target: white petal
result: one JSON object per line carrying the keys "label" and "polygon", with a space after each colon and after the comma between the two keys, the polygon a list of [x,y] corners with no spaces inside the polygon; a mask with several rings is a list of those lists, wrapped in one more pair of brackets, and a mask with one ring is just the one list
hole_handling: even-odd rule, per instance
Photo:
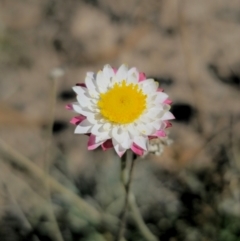
{"label": "white petal", "polygon": [[89,110],[87,110],[80,106],[79,103],[73,103],[72,106],[74,111],[76,111],[76,112],[81,114],[85,116],[87,116],[91,113],[93,113]]}
{"label": "white petal", "polygon": [[74,102],[76,103],[72,103],[72,107],[75,112],[82,114],[82,108],[79,104],[78,102]]}
{"label": "white petal", "polygon": [[95,73],[93,72],[87,72],[86,76],[90,77],[93,81],[95,78]]}
{"label": "white petal", "polygon": [[95,90],[96,89],[95,80],[91,78],[91,77],[87,75],[85,79],[85,83],[89,91]]}
{"label": "white petal", "polygon": [[101,118],[102,118],[101,114],[97,113],[93,113],[91,116],[89,113],[88,118],[89,122],[93,124],[97,124],[100,123]]}
{"label": "white petal", "polygon": [[159,85],[158,82],[157,82],[152,79],[148,79],[146,80],[139,83],[139,84],[141,87],[143,92],[147,94],[149,94],[153,93],[157,91]]}
{"label": "white petal", "polygon": [[129,149],[132,145],[133,141],[133,138],[131,138],[129,133],[127,129],[128,128],[125,128],[121,130],[120,134],[120,138],[121,138],[119,142],[123,148]]}
{"label": "white petal", "polygon": [[102,93],[106,92],[110,82],[110,78],[106,78],[105,73],[104,75],[103,71],[99,71],[97,74],[96,81],[97,86],[100,93]]}
{"label": "white petal", "polygon": [[111,134],[112,138],[116,140],[117,142],[121,143],[124,139],[124,133],[121,127],[115,126],[112,128]]}
{"label": "white petal", "polygon": [[136,68],[130,68],[132,69],[128,70],[127,77],[127,82],[130,83],[136,83],[134,84],[138,83],[139,75],[139,73]]}
{"label": "white petal", "polygon": [[164,126],[164,122],[160,119],[158,120],[157,120],[151,123],[152,126],[157,130],[163,129],[165,125]]}
{"label": "white petal", "polygon": [[162,108],[158,107],[152,107],[154,108],[150,108],[147,112],[147,114],[150,118],[154,119],[159,118],[164,114],[164,110]]}
{"label": "white petal", "polygon": [[128,67],[127,66],[123,64],[124,65],[121,65],[116,74],[116,78],[118,82],[122,81],[123,80],[127,80]]}
{"label": "white petal", "polygon": [[114,75],[115,77],[115,74],[112,67],[109,65],[105,65],[103,69],[104,77],[108,79],[111,79]]}
{"label": "white petal", "polygon": [[131,138],[129,133],[127,129],[128,128],[117,127],[113,127],[112,130],[111,134],[112,140],[113,140],[124,148],[129,149],[131,146],[133,142],[133,138]]}
{"label": "white petal", "polygon": [[99,71],[98,72],[96,76],[96,83],[98,87],[102,86],[104,79],[104,75],[102,71],[101,70]]}
{"label": "white petal", "polygon": [[97,99],[93,98],[90,98],[91,103],[97,105],[97,104],[99,100],[97,97]]}
{"label": "white petal", "polygon": [[88,91],[91,97],[95,97],[95,98],[99,96],[99,93],[98,93],[95,80],[88,76],[86,76],[85,81],[86,85],[88,89]]}
{"label": "white petal", "polygon": [[142,116],[138,119],[139,120],[135,122],[137,123],[139,122],[142,123],[146,123],[146,124],[152,121],[153,120],[151,115],[148,114],[148,112],[144,113],[146,114],[142,114]]}
{"label": "white petal", "polygon": [[120,157],[125,153],[127,149],[121,146],[121,144],[120,144],[113,139],[112,141],[113,143],[114,148],[117,153]]}
{"label": "white petal", "polygon": [[79,134],[83,134],[90,133],[90,128],[91,130],[92,124],[86,119],[82,121],[76,128],[74,133]]}
{"label": "white petal", "polygon": [[91,104],[91,99],[85,95],[87,94],[85,93],[81,93],[79,92],[77,96],[78,103],[83,107],[86,107]]}
{"label": "white petal", "polygon": [[147,150],[147,144],[148,138],[147,137],[139,136],[135,136],[133,142],[134,140],[134,143],[138,145],[140,147],[145,150]]}
{"label": "white petal", "polygon": [[90,103],[89,105],[83,108],[84,110],[89,111],[93,113],[99,113],[99,108],[94,104]]}
{"label": "white petal", "polygon": [[154,102],[156,98],[156,93],[158,92],[152,92],[154,93],[149,93],[147,96],[147,102],[150,103],[154,103]]}
{"label": "white petal", "polygon": [[92,129],[91,132],[93,134],[96,136],[103,134],[103,133],[107,131],[104,131],[102,127],[104,125],[100,124],[95,124]]}
{"label": "white petal", "polygon": [[124,142],[121,142],[122,147],[128,149],[132,146],[133,142],[133,140],[129,138],[127,138],[122,141]]}
{"label": "white petal", "polygon": [[105,123],[104,122],[103,127],[104,130],[109,132],[111,129],[112,125],[109,123]]}
{"label": "white petal", "polygon": [[147,136],[151,135],[155,133],[157,129],[155,129],[155,128],[151,123],[147,124],[143,123],[139,123],[137,126],[137,128],[139,131],[140,132],[144,135]]}
{"label": "white petal", "polygon": [[86,93],[87,89],[87,88],[79,86],[73,86],[72,88],[77,95],[78,93],[78,95]]}
{"label": "white petal", "polygon": [[97,142],[101,142],[102,141],[103,142],[111,138],[110,137],[108,134],[108,133],[105,132],[103,133],[102,134],[95,137],[95,141]]}
{"label": "white petal", "polygon": [[168,111],[171,109],[171,106],[167,104],[163,104],[163,110]]}
{"label": "white petal", "polygon": [[161,92],[157,92],[156,95],[154,102],[157,103],[163,103],[168,97],[169,96],[165,93]]}
{"label": "white petal", "polygon": [[170,112],[166,112],[161,118],[163,120],[168,120],[175,119],[174,115]]}
{"label": "white petal", "polygon": [[138,130],[137,130],[135,125],[133,124],[129,124],[127,127],[127,129],[129,133],[131,138],[135,138],[133,137],[136,136],[140,134]]}

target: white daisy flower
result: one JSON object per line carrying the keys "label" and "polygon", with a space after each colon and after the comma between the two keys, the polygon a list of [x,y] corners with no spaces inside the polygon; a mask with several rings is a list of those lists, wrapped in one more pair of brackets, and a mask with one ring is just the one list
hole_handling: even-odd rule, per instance
{"label": "white daisy flower", "polygon": [[175,118],[169,110],[171,102],[168,97],[153,79],[146,79],[145,74],[141,73],[135,68],[128,69],[126,65],[122,64],[118,70],[114,69],[109,65],[105,65],[103,69],[96,74],[92,72],[88,72],[85,79],[85,84],[78,84],[72,88],[77,93],[77,102],[67,106],[67,108],[73,110],[79,114],[70,121],[77,126],[74,133],[79,134],[89,134],[88,150],[92,150],[100,146],[105,150],[113,147],[120,157],[129,149],[138,155],[142,155],[149,149],[149,139],[166,136],[164,129],[172,125],[167,121]]}

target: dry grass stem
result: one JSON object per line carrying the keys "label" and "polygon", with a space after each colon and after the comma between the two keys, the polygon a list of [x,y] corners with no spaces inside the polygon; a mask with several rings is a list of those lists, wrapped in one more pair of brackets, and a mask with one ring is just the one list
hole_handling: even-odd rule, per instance
{"label": "dry grass stem", "polygon": [[64,196],[83,213],[87,220],[94,224],[99,224],[102,220],[106,222],[111,226],[116,225],[118,221],[116,218],[110,215],[101,215],[95,208],[91,206],[75,193],[63,186],[50,176],[45,174],[43,170],[42,170],[30,160],[26,157],[8,145],[2,140],[0,138],[0,148],[3,153],[7,154],[11,158],[5,158],[4,161],[10,162],[24,170],[28,173],[28,175],[35,179],[37,179],[44,183],[46,178],[52,193],[58,193]]}

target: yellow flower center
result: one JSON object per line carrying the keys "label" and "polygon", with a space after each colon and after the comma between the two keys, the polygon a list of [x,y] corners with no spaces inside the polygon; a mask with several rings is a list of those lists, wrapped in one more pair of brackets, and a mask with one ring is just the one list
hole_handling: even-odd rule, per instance
{"label": "yellow flower center", "polygon": [[121,83],[117,83],[109,90],[105,93],[100,94],[100,99],[97,104],[103,117],[111,122],[119,124],[125,124],[133,122],[135,120],[142,114],[146,107],[146,95],[142,91],[142,90],[138,88],[138,85],[134,84],[129,84],[127,85],[125,79]]}

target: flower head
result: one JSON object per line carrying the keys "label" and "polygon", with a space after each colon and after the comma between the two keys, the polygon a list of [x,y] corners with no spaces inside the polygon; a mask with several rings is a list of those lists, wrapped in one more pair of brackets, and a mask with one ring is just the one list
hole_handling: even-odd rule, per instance
{"label": "flower head", "polygon": [[67,106],[68,109],[72,109],[79,114],[70,121],[77,126],[75,130],[75,134],[89,134],[88,149],[92,150],[100,146],[105,150],[113,147],[119,156],[123,155],[128,148],[138,155],[143,155],[149,148],[149,140],[155,138],[166,136],[165,129],[171,126],[169,120],[174,119],[174,115],[169,111],[171,102],[168,97],[153,79],[146,79],[145,74],[141,73],[135,68],[128,69],[127,65],[121,65],[118,71],[109,65],[105,65],[103,69],[96,74],[88,72],[85,79],[85,84],[78,84],[72,88],[77,94],[77,102]]}

